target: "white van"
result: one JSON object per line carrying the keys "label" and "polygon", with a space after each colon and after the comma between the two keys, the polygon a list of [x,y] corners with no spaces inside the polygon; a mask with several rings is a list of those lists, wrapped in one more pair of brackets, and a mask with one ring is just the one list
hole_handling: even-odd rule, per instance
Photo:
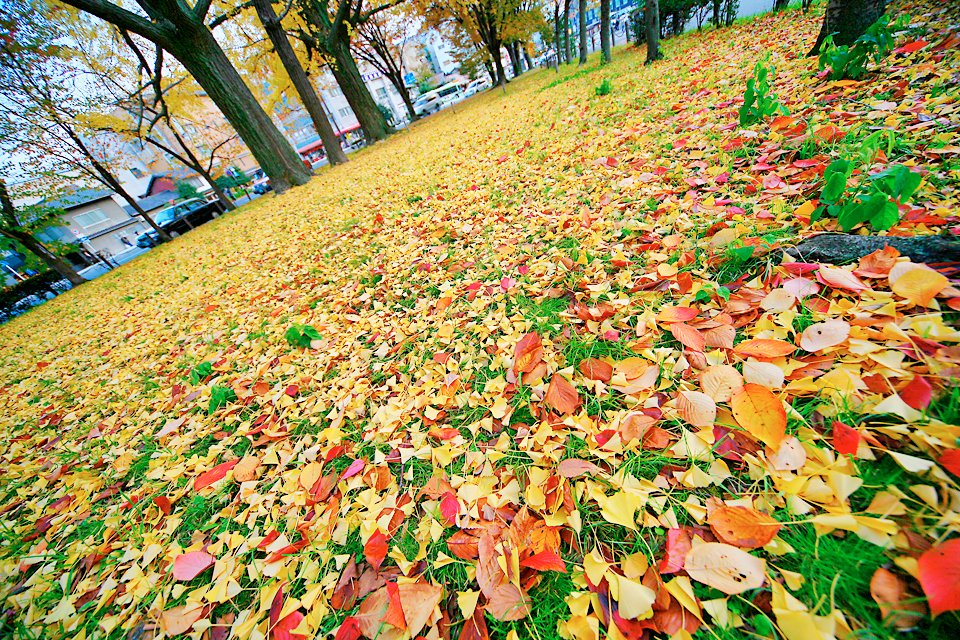
{"label": "white van", "polygon": [[426,93],[418,97],[414,104],[415,113],[419,116],[423,116],[432,114],[463,99],[466,83],[459,81],[454,81]]}

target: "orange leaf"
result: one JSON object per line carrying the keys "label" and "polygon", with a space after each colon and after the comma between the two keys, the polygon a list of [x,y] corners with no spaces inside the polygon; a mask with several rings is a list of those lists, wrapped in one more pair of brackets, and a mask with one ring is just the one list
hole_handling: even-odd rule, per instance
{"label": "orange leaf", "polygon": [[879,278],[887,275],[895,264],[900,254],[898,250],[888,245],[881,249],[877,250],[865,256],[860,259],[858,268],[853,272],[860,276]]}
{"label": "orange leaf", "polygon": [[199,491],[211,485],[224,478],[228,472],[240,462],[240,458],[222,463],[196,477],[194,483],[194,490]]}
{"label": "orange leaf", "polygon": [[815,130],[814,134],[817,138],[826,143],[831,143],[843,138],[846,134],[834,125],[829,124]]}
{"label": "orange leaf", "polygon": [[664,307],[658,313],[656,318],[658,322],[667,324],[672,323],[684,323],[696,317],[699,313],[696,309],[685,307]]}
{"label": "orange leaf", "polygon": [[364,555],[368,562],[378,571],[387,554],[388,549],[387,538],[381,531],[377,530],[368,540],[364,546]]}
{"label": "orange leaf", "polygon": [[842,268],[821,266],[818,270],[816,275],[818,280],[823,284],[831,285],[834,288],[856,291],[868,290],[870,288],[860,280],[850,271]]}
{"label": "orange leaf", "polygon": [[669,329],[675,338],[682,344],[693,351],[702,352],[705,346],[705,339],[702,333],[698,330],[683,323],[674,323],[669,325]]}
{"label": "orange leaf", "polygon": [[781,527],[780,523],[769,516],[749,507],[724,505],[713,510],[708,517],[708,522],[715,535],[723,542],[739,547],[751,549],[763,547],[775,537]]}
{"label": "orange leaf", "polygon": [[575,387],[562,376],[558,374],[554,374],[548,387],[544,400],[546,404],[562,415],[566,415],[575,412],[580,405],[580,401],[578,393]]}
{"label": "orange leaf", "polygon": [[786,413],[780,400],[768,389],[753,383],[745,385],[732,395],[730,403],[733,414],[738,423],[749,433],[772,448],[776,450],[785,437],[787,422]]}
{"label": "orange leaf", "polygon": [[924,605],[918,602],[910,602],[911,598],[907,591],[907,585],[900,576],[880,566],[874,573],[870,582],[870,594],[879,607],[884,621],[891,621],[898,629],[909,629],[915,626],[926,612]]}
{"label": "orange leaf", "polygon": [[204,607],[192,604],[188,604],[170,609],[163,612],[161,616],[161,628],[167,636],[175,636],[187,633],[194,626],[192,625],[203,617]]}
{"label": "orange leaf", "polygon": [[534,370],[543,358],[543,348],[540,336],[534,331],[523,336],[517,344],[514,357],[514,363],[513,370],[515,374],[520,373],[527,373]]}
{"label": "orange leaf", "polygon": [[791,354],[796,350],[795,346],[785,341],[777,339],[763,339],[759,338],[744,341],[740,343],[734,348],[734,352],[739,355],[745,357],[752,357],[764,359],[773,359]]}
{"label": "orange leaf", "polygon": [[924,592],[927,596],[930,609],[934,616],[947,611],[960,610],[960,538],[953,538],[928,550],[921,555],[918,563],[919,579]]}
{"label": "orange leaf", "polygon": [[248,455],[241,459],[234,469],[234,479],[238,482],[246,482],[256,479],[256,470],[260,465],[260,461],[258,457]]}
{"label": "orange leaf", "polygon": [[833,429],[833,446],[838,453],[845,455],[852,455],[856,456],[857,451],[859,447],[860,435],[858,431],[839,421],[833,421],[832,425]]}
{"label": "orange leaf", "polygon": [[934,270],[924,267],[918,267],[905,272],[892,283],[891,290],[905,299],[918,306],[927,306],[949,283],[947,278]]}
{"label": "orange leaf", "polygon": [[389,602],[387,611],[382,621],[389,624],[400,630],[405,630],[407,625],[403,610],[397,585],[395,582],[387,582],[386,587]]}

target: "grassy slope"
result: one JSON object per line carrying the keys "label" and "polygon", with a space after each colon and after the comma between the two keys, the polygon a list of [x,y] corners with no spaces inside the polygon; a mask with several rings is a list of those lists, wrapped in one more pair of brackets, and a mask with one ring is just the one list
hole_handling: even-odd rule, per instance
{"label": "grassy slope", "polygon": [[[811,195],[801,186],[755,191],[751,165],[777,147],[790,148],[792,158],[843,150],[769,135],[770,148],[721,149],[735,136],[736,100],[759,57],[769,55],[778,72],[776,86],[785,105],[817,127],[832,118],[851,133],[843,144],[856,146],[859,105],[888,98],[896,81],[922,77],[910,95],[944,95],[957,54],[921,75],[909,68],[889,70],[827,103],[806,53],[820,20],[794,12],[665,42],[666,61],[643,68],[641,51],[619,49],[612,66],[537,72],[426,120],[286,195],[261,200],[0,327],[0,431],[6,434],[0,506],[4,508],[0,568],[8,588],[30,576],[8,603],[15,611],[4,630],[28,637],[68,593],[71,600],[126,572],[132,560],[122,552],[160,544],[164,552],[144,571],[157,577],[96,608],[99,597],[62,623],[117,637],[188,597],[165,576],[168,560],[200,537],[232,532],[254,539],[272,528],[292,532],[305,514],[293,506],[299,467],[341,442],[353,448],[331,462],[339,471],[361,455],[389,469],[394,477],[387,495],[427,482],[435,464],[468,477],[488,440],[503,452],[500,490],[540,460],[597,454],[587,441],[627,406],[620,397],[580,391],[595,425],[545,445],[521,437],[499,439],[489,409],[501,394],[517,337],[534,329],[544,337],[551,369],[575,366],[585,357],[626,356],[643,314],[680,293],[630,290],[661,262],[676,263],[684,250],[697,257],[689,269],[699,287],[764,273],[777,257],[739,261],[709,247],[705,234],[728,210],[708,198],[729,198],[746,213],[732,218],[744,239],[789,240],[799,232],[791,212]],[[822,615],[834,606],[877,635],[886,634],[867,589],[871,574],[886,558],[856,536],[816,538],[810,524],[790,527],[783,536],[798,552],[774,563],[810,578],[799,597]],[[217,463],[251,451],[249,431],[258,416],[274,415],[291,436],[252,448],[276,457],[261,480],[259,511],[249,508],[230,485],[193,493],[191,480]],[[360,553],[374,515],[344,497],[338,517],[347,526],[320,536],[286,568],[290,594],[298,596],[330,571],[330,555]],[[569,612],[563,600],[576,587],[572,578],[550,577],[534,589],[535,613],[522,623],[490,622],[492,632],[549,638]],[[601,518],[595,505],[583,504],[583,549],[598,541],[624,553],[643,550],[656,559],[663,529],[637,537]],[[623,300],[612,324],[625,339],[608,342],[570,322],[568,298],[543,295],[552,288],[591,303]],[[919,201],[938,216],[950,203],[958,166],[949,159],[935,166]],[[463,431],[448,465],[421,424],[426,404],[446,409],[445,423]],[[639,478],[653,478],[677,459],[635,450],[605,458]],[[931,127],[901,132],[891,156],[928,162],[913,149],[946,144],[950,135]],[[236,571],[242,594],[214,609],[214,616],[258,607],[258,591],[276,582]],[[417,527],[418,511],[390,543],[412,557],[425,540],[428,561],[446,548]],[[514,422],[532,422],[542,389],[521,388],[507,398]],[[325,337],[318,350],[292,350],[283,334],[294,323],[311,324]],[[427,569],[427,578],[463,590],[473,583],[462,563]],[[748,619],[750,633],[767,634],[773,627],[748,599],[731,598],[731,607]],[[665,257],[649,259],[642,248],[651,235],[675,234],[683,238]],[[233,387],[241,400],[208,416],[209,396],[216,385]],[[30,536],[53,502],[68,494],[75,502],[54,509],[46,547]],[[403,442],[418,451],[405,465],[385,465],[382,456]],[[174,518],[163,523],[149,500],[157,494],[175,499]],[[674,364],[680,346],[667,333],[656,338],[660,356]],[[344,614],[316,614],[313,629],[334,630]],[[77,570],[78,560],[95,551],[108,554],[92,571]],[[189,381],[190,370],[201,362],[213,362],[213,377]],[[460,391],[444,400],[441,385],[449,374],[459,375]],[[943,616],[925,633],[945,635],[957,618]],[[167,421],[182,415],[188,419],[170,435],[156,435]],[[42,558],[43,572],[17,568],[26,557]],[[235,553],[241,566],[263,556],[243,549]],[[609,77],[614,92],[598,97],[593,88]],[[611,263],[621,253],[634,261],[626,270]],[[688,194],[693,177],[705,180],[697,197]],[[870,492],[886,482],[915,483],[878,475]],[[454,355],[446,367],[431,357],[440,351]],[[299,387],[296,402],[282,393],[291,384]],[[578,564],[579,552],[565,547],[564,558]],[[257,380],[269,384],[268,394],[251,391]],[[117,496],[97,495],[122,480]],[[733,176],[725,185],[712,182],[724,170]],[[452,297],[449,309],[436,310],[438,299]],[[484,283],[473,301],[468,284]],[[130,509],[121,506],[132,496],[143,499]],[[955,415],[934,416],[956,425]]]}

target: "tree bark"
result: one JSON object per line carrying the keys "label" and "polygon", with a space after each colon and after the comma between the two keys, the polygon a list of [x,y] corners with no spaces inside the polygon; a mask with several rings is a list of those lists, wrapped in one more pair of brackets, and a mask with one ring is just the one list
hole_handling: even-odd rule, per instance
{"label": "tree bark", "polygon": [[506,48],[513,72],[514,78],[519,77],[523,72],[522,65],[519,54],[518,47],[518,43],[514,41],[507,44]]}
{"label": "tree bark", "polygon": [[611,4],[610,0],[600,0],[600,29],[601,47],[602,53],[601,60],[604,65],[612,61],[611,20]]}
{"label": "tree bark", "polygon": [[817,55],[824,40],[828,35],[834,34],[834,43],[838,45],[851,45],[865,32],[867,28],[879,19],[884,13],[886,4],[885,0],[829,0],[824,16],[824,20],[816,41],[809,55]]}
{"label": "tree bark", "polygon": [[365,84],[350,50],[350,39],[347,25],[343,22],[340,27],[341,33],[330,41],[333,62],[329,65],[338,84],[360,124],[369,142],[384,140],[392,131]]}
{"label": "tree bark", "polygon": [[722,0],[712,0],[713,19],[713,23],[715,27],[719,28],[722,23],[722,13],[721,15]]}
{"label": "tree bark", "polygon": [[524,43],[518,43],[518,48],[522,56],[528,71],[534,69],[534,64],[532,59],[527,48]]}
{"label": "tree bark", "polygon": [[17,228],[17,218],[15,210],[4,181],[0,178],[0,211],[2,211],[2,219],[0,219],[0,233],[19,242],[24,247],[43,261],[51,268],[70,281],[74,286],[87,282],[86,278],[75,272],[65,260],[48,249],[44,244],[37,240],[27,231]]}
{"label": "tree bark", "polygon": [[586,22],[587,0],[578,0],[579,41],[579,66],[584,66],[587,62],[588,51],[587,42],[587,29]]}
{"label": "tree bark", "polygon": [[781,11],[787,8],[791,0],[775,0],[774,3],[773,10],[777,12]]}
{"label": "tree bark", "polygon": [[347,156],[340,144],[340,140],[330,123],[314,88],[290,44],[270,0],[253,0],[253,5],[268,37],[294,87],[316,130],[327,156],[327,160],[331,165],[342,164],[347,161]]}
{"label": "tree bark", "polygon": [[649,64],[660,58],[659,45],[660,32],[659,11],[659,5],[658,0],[645,0],[645,18],[647,42],[647,51],[646,64]]}
{"label": "tree bark", "polygon": [[809,262],[820,262],[837,265],[845,264],[863,257],[886,246],[896,249],[901,255],[909,257],[912,262],[931,264],[960,262],[960,241],[938,236],[905,237],[883,236],[864,236],[840,233],[822,233],[804,240],[794,247],[786,249],[786,253],[794,258]]}
{"label": "tree bark", "polygon": [[249,148],[270,180],[274,191],[280,193],[291,187],[305,184],[310,178],[310,174],[289,142],[285,139],[258,102],[237,71],[206,27],[201,26],[174,39],[179,43],[171,51],[204,89]]}
{"label": "tree bark", "polygon": [[573,60],[572,45],[572,40],[570,32],[570,12],[572,0],[564,0],[563,25],[563,34],[565,57],[566,64],[572,64]]}

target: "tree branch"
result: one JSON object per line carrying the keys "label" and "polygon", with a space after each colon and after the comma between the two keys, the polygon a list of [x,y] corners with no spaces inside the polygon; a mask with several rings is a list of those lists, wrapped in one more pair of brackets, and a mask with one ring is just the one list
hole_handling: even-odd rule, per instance
{"label": "tree branch", "polygon": [[193,12],[201,22],[204,21],[212,3],[212,0],[198,0],[193,8]]}
{"label": "tree branch", "polygon": [[105,0],[64,0],[64,3],[100,18],[125,30],[131,31],[159,44],[165,43],[167,39],[166,29],[154,22]]}
{"label": "tree branch", "polygon": [[208,25],[208,29],[212,30],[241,13],[244,10],[253,6],[252,0],[247,0],[247,1],[235,6],[228,11],[212,19]]}

